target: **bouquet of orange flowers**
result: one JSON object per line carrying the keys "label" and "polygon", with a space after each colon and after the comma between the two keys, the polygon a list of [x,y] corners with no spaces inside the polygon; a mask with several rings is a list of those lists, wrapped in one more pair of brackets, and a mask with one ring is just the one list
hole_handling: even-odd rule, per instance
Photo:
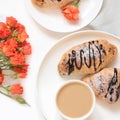
{"label": "bouquet of orange flowers", "polygon": [[[19,103],[26,104],[26,101],[22,98],[23,90],[24,92],[23,88],[20,83],[16,84],[6,85],[4,85],[5,76],[9,76],[13,78],[14,79],[21,78],[25,78],[27,74],[28,70],[28,66],[29,66],[26,62],[26,56],[31,54],[31,46],[29,42],[27,42],[27,38],[29,37],[27,33],[26,32],[24,25],[23,25],[17,21],[14,17],[10,16],[12,17],[6,17],[6,21],[4,22],[0,22],[0,93],[5,95],[6,96],[11,98],[19,102]],[[5,73],[4,75],[4,71],[7,71],[5,70],[12,71],[12,73],[7,74]]]}

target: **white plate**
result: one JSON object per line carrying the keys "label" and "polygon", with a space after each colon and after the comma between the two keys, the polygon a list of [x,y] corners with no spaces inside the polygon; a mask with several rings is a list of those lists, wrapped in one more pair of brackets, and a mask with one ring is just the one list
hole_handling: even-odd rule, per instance
{"label": "white plate", "polygon": [[56,9],[40,8],[32,4],[31,0],[25,0],[26,6],[29,12],[35,21],[42,26],[49,30],[59,32],[72,32],[80,29],[86,26],[96,17],[100,10],[103,2],[103,0],[81,0],[80,3],[79,8],[80,12],[79,16],[80,20],[77,22],[70,22],[66,20],[61,12],[62,11],[58,8]]}
{"label": "white plate", "polygon": [[[55,104],[55,95],[57,90],[61,84],[67,80],[67,78],[62,78],[58,73],[57,66],[60,59],[64,52],[75,45],[80,44],[87,41],[99,39],[105,39],[117,46],[119,52],[116,60],[112,62],[113,63],[108,66],[116,67],[120,67],[120,44],[120,38],[108,33],[97,31],[83,31],[75,33],[74,33],[67,36],[63,38],[53,46],[50,50],[46,55],[40,67],[38,78],[37,86],[38,94],[37,98],[40,112],[41,111],[47,120],[63,120],[58,114]],[[87,120],[98,120],[99,117],[99,120],[119,120],[120,116],[120,101],[114,104],[108,104],[104,102],[106,101],[102,101],[98,99],[97,100],[97,104],[95,108],[94,112],[90,118]],[[73,79],[71,78],[69,77],[69,79]],[[76,78],[79,79],[81,78]]]}

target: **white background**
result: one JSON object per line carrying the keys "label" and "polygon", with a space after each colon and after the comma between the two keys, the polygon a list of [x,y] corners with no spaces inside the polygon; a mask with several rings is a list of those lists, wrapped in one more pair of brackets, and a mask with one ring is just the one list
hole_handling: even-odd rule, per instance
{"label": "white background", "polygon": [[[42,114],[38,111],[36,101],[37,96],[36,95],[36,87],[37,75],[41,61],[46,53],[60,38],[66,35],[67,34],[51,32],[43,28],[34,21],[31,17],[26,9],[25,5],[24,0],[0,0],[0,16],[13,16],[17,18],[24,24],[30,37],[30,41],[32,45],[33,50],[33,54],[30,58],[30,62],[31,66],[29,70],[29,75],[23,82],[25,90],[24,96],[25,98],[31,106],[31,107],[20,105],[12,100],[11,100],[0,94],[0,119],[5,120],[9,120],[7,119],[14,120],[44,120]],[[103,8],[102,9],[97,18],[87,27],[84,29],[91,29],[100,30],[112,33],[118,36],[120,36],[120,0],[104,0]]]}

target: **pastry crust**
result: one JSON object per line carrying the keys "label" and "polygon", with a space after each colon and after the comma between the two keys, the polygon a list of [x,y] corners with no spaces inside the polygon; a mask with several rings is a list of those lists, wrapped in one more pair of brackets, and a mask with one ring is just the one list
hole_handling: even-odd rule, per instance
{"label": "pastry crust", "polygon": [[96,96],[100,97],[100,98],[104,99],[109,103],[114,103],[118,100],[120,92],[120,68],[104,68],[103,70],[93,75],[90,75],[82,79],[85,82],[92,88]]}
{"label": "pastry crust", "polygon": [[32,0],[33,3],[42,8],[53,8],[62,7],[71,2],[75,1],[77,0]]}
{"label": "pastry crust", "polygon": [[69,50],[66,52],[65,52],[60,61],[58,65],[58,70],[60,75],[72,75],[87,74],[91,74],[95,73],[99,71],[103,68],[107,66],[116,56],[117,54],[117,50],[116,46],[113,45],[106,40],[93,40],[95,41],[90,41],[73,47]]}

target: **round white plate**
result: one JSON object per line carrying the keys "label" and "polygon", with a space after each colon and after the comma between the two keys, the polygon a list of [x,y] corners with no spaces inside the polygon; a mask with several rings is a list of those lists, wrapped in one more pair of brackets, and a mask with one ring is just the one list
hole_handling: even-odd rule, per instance
{"label": "round white plate", "polygon": [[[116,67],[120,67],[120,53],[119,55],[120,49],[120,38],[108,33],[97,31],[80,31],[82,32],[77,32],[69,35],[63,38],[53,46],[50,50],[46,55],[40,67],[37,84],[37,100],[39,107],[39,113],[41,110],[43,114],[47,120],[63,120],[59,115],[56,109],[55,101],[55,97],[57,90],[61,84],[62,84],[69,79],[74,79],[71,77],[67,78],[67,77],[64,78],[59,75],[57,68],[58,63],[61,57],[65,51],[69,49],[75,45],[77,45],[87,41],[99,39],[105,39],[114,44],[118,49],[118,54],[117,58],[108,66]],[[120,116],[120,101],[114,104],[108,104],[104,101],[97,99],[97,103],[93,114],[92,115],[88,120],[99,120],[97,119],[104,120],[111,120],[116,119],[114,120],[119,120]],[[75,79],[80,79],[80,77],[78,78]]]}
{"label": "round white plate", "polygon": [[52,31],[59,32],[72,32],[80,29],[86,26],[96,17],[100,10],[103,2],[103,0],[81,0],[80,3],[79,8],[80,12],[79,16],[80,20],[77,22],[71,22],[66,20],[61,12],[62,11],[58,8],[56,9],[44,8],[40,8],[32,4],[31,0],[25,0],[25,3],[28,10],[31,15],[36,22],[45,28]]}

